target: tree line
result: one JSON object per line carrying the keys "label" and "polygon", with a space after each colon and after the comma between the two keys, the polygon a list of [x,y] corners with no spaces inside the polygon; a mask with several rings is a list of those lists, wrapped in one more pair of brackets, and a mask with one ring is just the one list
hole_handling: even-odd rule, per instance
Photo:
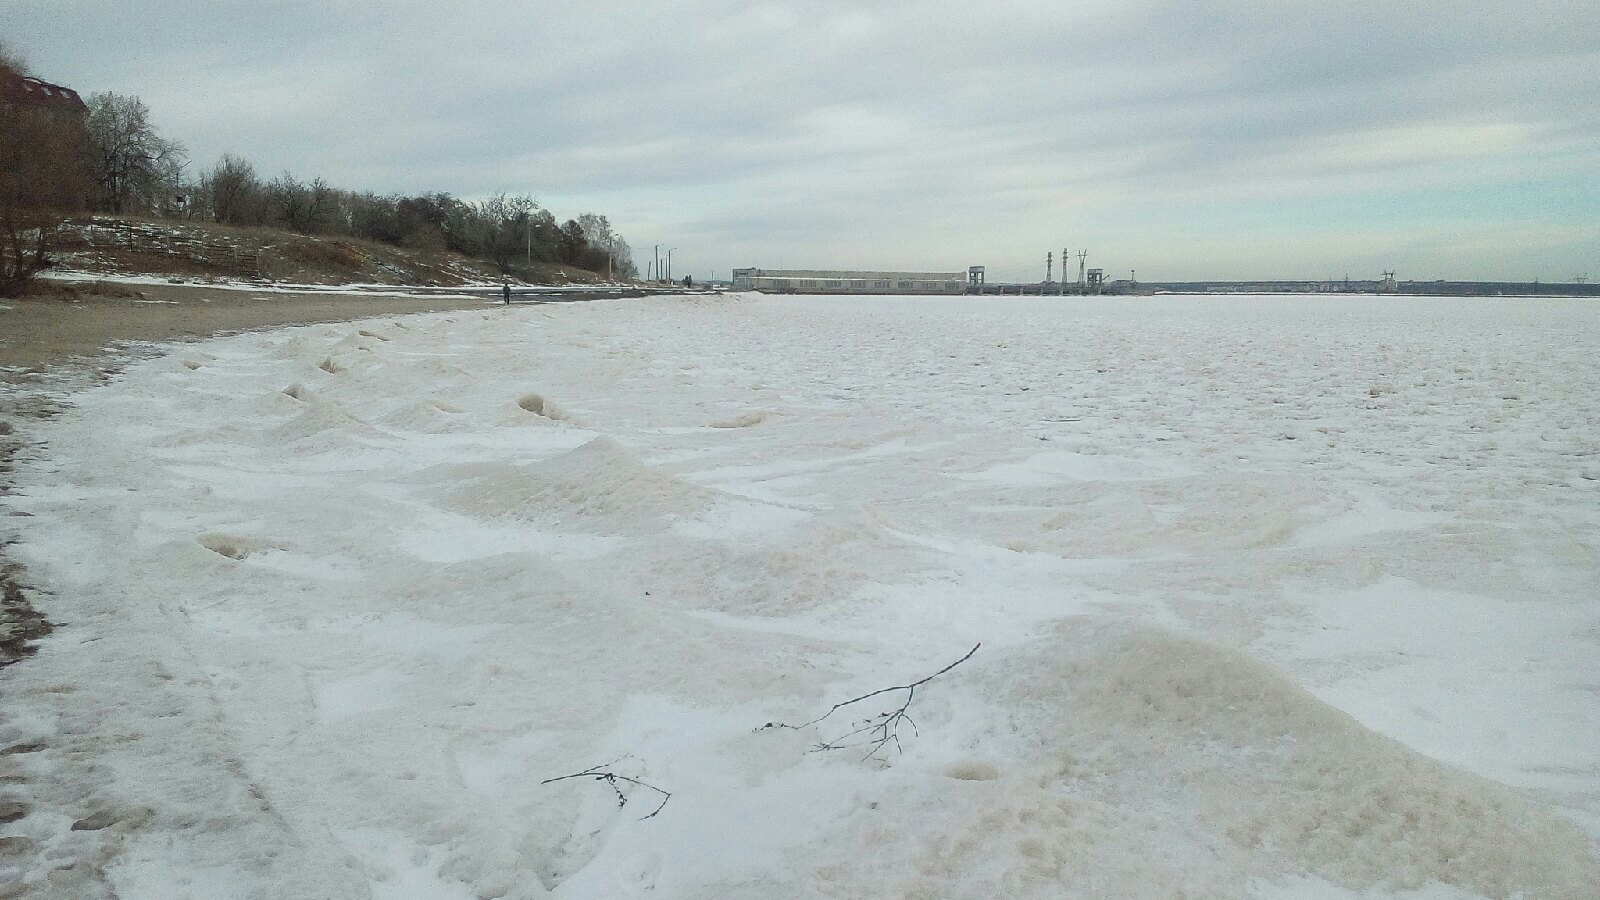
{"label": "tree line", "polygon": [[[31,275],[48,266],[50,232],[66,217],[83,211],[209,222],[228,226],[278,228],[308,235],[345,236],[422,250],[448,250],[489,262],[508,275],[531,263],[564,264],[619,278],[638,277],[630,246],[603,215],[587,213],[561,223],[529,194],[503,194],[472,202],[440,191],[410,195],[353,191],[332,187],[319,177],[305,181],[288,173],[264,178],[248,160],[228,153],[211,167],[191,174],[191,162],[183,145],[161,135],[152,123],[149,108],[137,97],[107,92],[90,95],[86,116],[63,116],[57,111],[37,110],[0,100],[0,295],[15,293]],[[0,48],[0,79],[26,75],[24,67]]]}
{"label": "tree line", "polygon": [[[179,173],[152,173],[152,188],[145,196],[160,198],[150,205],[158,214],[230,225],[276,227],[304,234],[344,235],[415,249],[445,249],[490,262],[508,274],[520,263],[559,263],[621,278],[636,277],[631,248],[604,215],[586,213],[562,223],[530,195],[497,194],[479,201],[467,201],[443,192],[406,195],[351,191],[332,187],[319,178],[303,182],[287,172],[269,180],[260,176],[248,159],[226,154],[213,167],[188,180]],[[90,105],[117,101],[97,94]]]}

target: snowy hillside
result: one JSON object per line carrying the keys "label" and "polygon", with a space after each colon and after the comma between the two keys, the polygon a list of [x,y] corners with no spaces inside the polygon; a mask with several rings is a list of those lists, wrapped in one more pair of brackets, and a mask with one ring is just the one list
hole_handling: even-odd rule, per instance
{"label": "snowy hillside", "polygon": [[[4,672],[3,763],[26,775],[28,814],[5,828],[39,850],[11,867],[22,883],[84,897],[669,898],[1592,898],[1600,895],[1600,366],[1600,312],[1590,303],[1347,298],[887,299],[728,296],[520,307],[238,335],[139,362],[40,430],[50,456],[18,467],[16,555],[51,593],[41,605],[61,626],[34,659]],[[922,684],[824,714],[841,701],[939,673],[981,642],[973,656]],[[910,700],[874,754],[872,726]],[[597,767],[620,778],[545,781]]]}
{"label": "snowy hillside", "polygon": [[[408,248],[350,238],[304,235],[275,229],[230,227],[201,221],[153,220],[95,216],[66,222],[55,237],[54,271],[73,278],[145,276],[212,283],[218,282],[283,283],[320,285],[373,284],[416,286],[499,285],[506,276],[490,263],[440,249]],[[589,283],[600,281],[599,275],[569,266],[539,263],[518,267],[521,274],[547,284]]]}

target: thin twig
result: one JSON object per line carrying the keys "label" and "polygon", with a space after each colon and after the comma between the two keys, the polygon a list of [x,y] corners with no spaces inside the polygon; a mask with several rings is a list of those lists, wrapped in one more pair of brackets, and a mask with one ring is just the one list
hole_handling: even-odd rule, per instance
{"label": "thin twig", "polygon": [[640,822],[654,817],[661,812],[672,797],[671,793],[648,783],[608,770],[614,762],[595,766],[580,772],[555,777],[541,781],[541,785],[572,779],[588,778],[606,783],[617,796],[619,809],[626,805],[628,798],[616,782],[621,781],[662,794],[663,800],[651,813],[641,817]]}
{"label": "thin twig", "polygon": [[[959,659],[936,672],[909,684],[887,687],[836,704],[823,714],[807,722],[797,725],[769,722],[755,730],[780,729],[799,730],[819,724],[841,709],[878,696],[898,691],[905,691],[905,698],[901,705],[897,708],[857,722],[855,729],[835,739],[821,742],[812,749],[819,751],[832,750],[864,745],[872,747],[863,759],[871,759],[892,742],[898,751],[902,750],[897,729],[902,722],[909,724],[916,733],[917,726],[907,712],[914,699],[917,688],[948,672],[972,657],[981,646],[981,641]],[[869,735],[866,741],[856,744],[847,743],[850,739],[863,734]]]}

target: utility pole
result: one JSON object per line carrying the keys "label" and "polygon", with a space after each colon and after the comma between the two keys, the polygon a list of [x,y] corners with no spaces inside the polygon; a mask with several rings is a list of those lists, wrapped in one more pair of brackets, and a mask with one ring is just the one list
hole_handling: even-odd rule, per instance
{"label": "utility pole", "polygon": [[670,284],[672,280],[672,267],[671,260],[673,251],[679,248],[669,248],[667,256],[666,277],[666,281]]}
{"label": "utility pole", "polygon": [[1079,282],[1080,292],[1086,292],[1086,285],[1085,262],[1088,250],[1084,249],[1077,254],[1079,262]]}
{"label": "utility pole", "polygon": [[655,244],[654,255],[655,259],[653,267],[653,280],[657,282],[661,281],[661,267],[660,244]]}
{"label": "utility pole", "polygon": [[529,214],[526,218],[527,246],[527,264],[531,269],[531,247],[532,225],[532,218]]}

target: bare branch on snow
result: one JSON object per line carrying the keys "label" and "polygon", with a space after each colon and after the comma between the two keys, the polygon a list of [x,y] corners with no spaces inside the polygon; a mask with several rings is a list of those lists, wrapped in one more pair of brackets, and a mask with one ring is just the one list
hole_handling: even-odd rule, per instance
{"label": "bare branch on snow", "polygon": [[640,780],[611,771],[614,762],[594,766],[581,772],[545,779],[539,783],[543,785],[567,780],[587,778],[606,783],[616,795],[619,809],[625,807],[628,798],[617,782],[623,782],[652,791],[663,796],[660,803],[652,812],[640,818],[640,822],[654,817],[662,811],[673,795],[669,792]]}
{"label": "bare branch on snow", "polygon": [[[972,657],[981,646],[981,641],[959,659],[930,675],[908,684],[882,688],[837,704],[817,718],[797,725],[775,722],[769,722],[754,730],[780,729],[799,730],[819,724],[841,709],[879,696],[896,692],[904,692],[903,702],[896,708],[852,723],[857,727],[839,737],[821,742],[812,748],[817,752],[865,746],[870,748],[863,760],[873,758],[892,743],[897,751],[902,750],[897,728],[906,723],[916,732],[916,722],[907,714],[917,688],[950,671]],[[866,735],[864,740],[852,743],[852,738]]]}

